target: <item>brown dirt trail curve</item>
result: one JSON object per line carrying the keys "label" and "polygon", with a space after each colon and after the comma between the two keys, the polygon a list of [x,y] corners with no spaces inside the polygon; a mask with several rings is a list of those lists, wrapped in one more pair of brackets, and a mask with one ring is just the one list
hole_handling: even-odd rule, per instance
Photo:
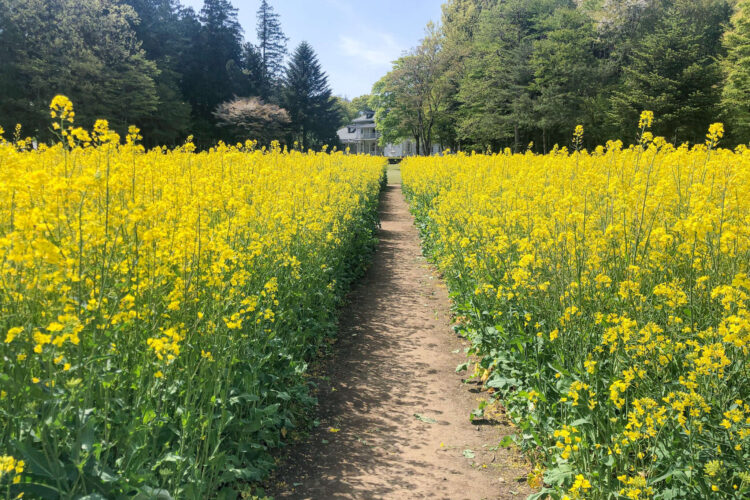
{"label": "brown dirt trail curve", "polygon": [[320,387],[319,425],[306,442],[292,447],[269,492],[275,498],[327,500],[332,499],[495,499],[524,498],[531,492],[524,481],[527,469],[517,451],[492,447],[514,430],[505,424],[475,426],[468,418],[482,396],[475,384],[465,384],[454,368],[465,359],[465,343],[454,334],[449,324],[450,305],[447,290],[421,254],[419,237],[398,184],[389,184],[382,196],[380,242],[367,275],[353,288],[347,308],[341,314],[339,339],[325,381]]}

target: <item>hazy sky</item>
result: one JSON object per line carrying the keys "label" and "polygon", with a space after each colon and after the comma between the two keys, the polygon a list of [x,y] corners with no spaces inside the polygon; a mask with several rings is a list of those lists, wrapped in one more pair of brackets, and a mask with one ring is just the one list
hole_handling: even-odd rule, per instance
{"label": "hazy sky", "polygon": [[[271,4],[279,15],[283,30],[289,39],[288,48],[290,54],[303,39],[311,44],[317,54],[323,69],[328,74],[330,84],[335,94],[352,98],[369,92],[373,83],[386,73],[391,67],[390,63],[407,50],[415,46],[424,35],[425,26],[430,21],[439,22],[441,0],[270,0]],[[255,15],[261,0],[230,0],[238,10],[239,20],[245,31],[245,39],[256,43],[255,30]],[[181,0],[182,4],[200,10],[204,0]]]}

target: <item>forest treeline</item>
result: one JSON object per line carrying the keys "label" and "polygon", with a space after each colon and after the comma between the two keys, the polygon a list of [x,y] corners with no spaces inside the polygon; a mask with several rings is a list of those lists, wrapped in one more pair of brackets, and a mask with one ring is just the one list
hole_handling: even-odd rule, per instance
{"label": "forest treeline", "polygon": [[569,146],[575,125],[584,125],[586,145],[591,146],[618,138],[627,143],[636,140],[636,127],[641,110],[651,110],[655,113],[654,133],[674,142],[703,142],[709,123],[723,120],[729,133],[724,144],[748,143],[750,134],[750,2],[730,0],[448,0],[444,5],[440,27],[429,25],[422,43],[395,62],[391,71],[375,84],[370,100],[386,142],[411,137],[423,147],[434,142],[454,149],[497,150],[508,147],[523,151],[532,142],[534,151],[547,152],[556,144]]}
{"label": "forest treeline", "polygon": [[638,117],[644,109],[655,113],[654,133],[674,142],[702,142],[709,123],[723,121],[727,130],[726,145],[750,142],[750,2],[746,0],[447,0],[439,26],[430,24],[421,43],[394,62],[392,70],[373,86],[372,94],[348,101],[334,96],[312,46],[303,42],[289,55],[281,21],[267,0],[260,2],[253,41],[247,41],[230,0],[206,0],[198,13],[174,0],[0,0],[0,126],[10,130],[22,123],[22,135],[45,140],[51,138],[47,107],[54,94],[66,94],[76,103],[77,124],[89,128],[97,118],[106,117],[113,128],[123,133],[130,123],[141,127],[147,145],[182,143],[189,134],[204,148],[221,140],[231,142],[254,138],[266,145],[276,138],[291,146],[316,149],[339,143],[335,131],[361,109],[374,108],[383,143],[414,139],[424,152],[434,143],[453,149],[498,150],[507,147],[547,152],[556,144],[569,146],[574,126],[583,125],[587,147],[618,137],[627,143],[635,140]]}
{"label": "forest treeline", "polygon": [[246,41],[237,18],[237,9],[227,0],[206,0],[199,13],[175,0],[0,0],[0,126],[12,131],[17,123],[22,125],[21,135],[45,140],[50,138],[48,105],[55,93],[67,95],[76,104],[76,123],[89,128],[97,118],[107,118],[114,129],[123,133],[131,123],[141,127],[146,145],[178,144],[191,133],[199,145],[208,146],[219,140],[231,141],[254,138],[265,144],[274,139],[314,148],[337,143],[336,131],[349,113],[345,103],[332,96],[326,77],[311,46],[303,41],[287,58],[287,40],[278,15],[266,0],[262,1],[257,12],[256,42]]}

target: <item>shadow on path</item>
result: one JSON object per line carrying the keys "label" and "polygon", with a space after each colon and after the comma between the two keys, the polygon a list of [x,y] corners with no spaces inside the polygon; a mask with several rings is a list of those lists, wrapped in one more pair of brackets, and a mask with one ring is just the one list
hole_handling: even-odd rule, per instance
{"label": "shadow on path", "polygon": [[387,185],[381,199],[379,243],[371,268],[351,293],[349,304],[342,313],[335,357],[329,369],[330,386],[324,387],[319,395],[319,426],[305,443],[292,447],[288,459],[278,472],[276,490],[269,492],[276,498],[305,499],[476,499],[523,498],[531,492],[522,480],[526,472],[521,458],[514,452],[503,449],[492,451],[491,447],[512,430],[506,426],[473,426],[467,418],[482,394],[471,394],[454,368],[464,360],[463,343],[453,333],[449,325],[450,302],[445,287],[421,255],[418,234],[398,185]]}

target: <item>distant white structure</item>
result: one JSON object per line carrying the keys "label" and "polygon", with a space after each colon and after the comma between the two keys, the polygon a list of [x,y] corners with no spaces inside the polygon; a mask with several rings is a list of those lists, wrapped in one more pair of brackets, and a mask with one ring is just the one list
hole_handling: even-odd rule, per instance
{"label": "distant white structure", "polygon": [[338,130],[337,133],[344,148],[349,148],[351,153],[356,154],[361,154],[380,155],[384,153],[378,145],[380,134],[376,131],[373,111],[364,111],[348,125]]}
{"label": "distant white structure", "polygon": [[[396,158],[416,155],[416,144],[414,140],[405,140],[397,144],[387,144],[382,148],[378,143],[380,135],[375,126],[374,111],[363,111],[351,123],[337,131],[338,136],[344,148],[349,148],[352,154],[360,154],[379,155]],[[430,154],[438,154],[442,151],[438,144],[433,144]]]}

